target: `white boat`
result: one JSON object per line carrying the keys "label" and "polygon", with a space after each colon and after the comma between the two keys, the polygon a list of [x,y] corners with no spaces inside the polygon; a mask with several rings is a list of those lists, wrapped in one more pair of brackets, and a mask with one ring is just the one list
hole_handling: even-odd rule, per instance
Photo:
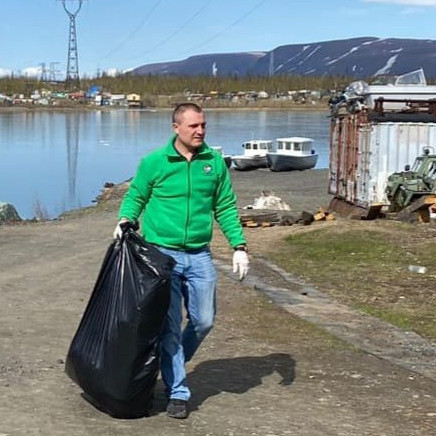
{"label": "white boat", "polygon": [[315,167],[318,159],[318,155],[312,147],[313,140],[311,138],[301,137],[290,137],[286,138],[277,138],[277,147],[275,151],[271,151],[266,154],[268,167],[273,171],[288,171],[297,170],[301,171]]}
{"label": "white boat", "polygon": [[259,168],[267,168],[267,163],[266,156],[267,152],[272,150],[273,141],[269,140],[251,140],[242,144],[243,149],[244,151],[243,155],[234,155],[231,157],[234,169],[239,170],[251,170]]}
{"label": "white boat", "polygon": [[224,154],[222,146],[212,146],[209,148],[211,148],[217,151],[223,158],[226,164],[227,168],[230,168],[232,162],[231,157],[232,156]]}

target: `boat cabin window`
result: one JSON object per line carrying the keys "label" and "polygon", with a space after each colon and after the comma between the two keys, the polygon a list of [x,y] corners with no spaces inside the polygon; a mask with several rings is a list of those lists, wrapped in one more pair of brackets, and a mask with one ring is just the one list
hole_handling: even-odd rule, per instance
{"label": "boat cabin window", "polygon": [[311,144],[309,141],[303,142],[297,141],[299,142],[278,141],[277,148],[277,150],[281,150],[294,151],[300,152],[307,151],[311,150]]}
{"label": "boat cabin window", "polygon": [[272,143],[270,142],[247,142],[242,144],[242,147],[247,150],[272,150]]}
{"label": "boat cabin window", "polygon": [[292,150],[292,143],[288,142],[278,142],[278,150]]}

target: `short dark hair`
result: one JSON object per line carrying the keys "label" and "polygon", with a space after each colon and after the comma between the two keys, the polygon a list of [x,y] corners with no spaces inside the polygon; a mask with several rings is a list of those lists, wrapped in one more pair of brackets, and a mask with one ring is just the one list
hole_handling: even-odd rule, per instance
{"label": "short dark hair", "polygon": [[198,104],[190,102],[184,102],[186,103],[181,103],[176,105],[173,111],[172,116],[172,123],[177,123],[179,119],[180,115],[182,115],[185,111],[190,110],[192,110],[198,113],[202,113],[203,109]]}

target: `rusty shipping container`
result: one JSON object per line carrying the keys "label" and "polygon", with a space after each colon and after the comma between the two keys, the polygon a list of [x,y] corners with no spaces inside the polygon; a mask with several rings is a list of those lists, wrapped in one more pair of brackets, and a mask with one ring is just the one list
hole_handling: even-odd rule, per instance
{"label": "rusty shipping container", "polygon": [[356,113],[349,113],[333,116],[331,120],[330,146],[329,191],[335,198],[366,209],[377,206],[389,204],[385,192],[387,177],[394,172],[403,171],[406,164],[412,165],[416,157],[422,154],[424,147],[430,147],[434,150],[436,143],[436,118],[432,117],[435,122],[424,122],[408,121],[406,116],[403,121],[382,122],[378,119],[374,120],[369,111],[364,110]]}

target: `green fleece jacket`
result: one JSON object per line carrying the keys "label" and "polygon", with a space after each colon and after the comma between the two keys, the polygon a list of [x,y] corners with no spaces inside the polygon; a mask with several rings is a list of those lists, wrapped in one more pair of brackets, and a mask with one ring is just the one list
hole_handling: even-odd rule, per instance
{"label": "green fleece jacket", "polygon": [[120,207],[119,217],[137,221],[142,212],[142,228],[144,239],[149,242],[164,247],[183,250],[196,249],[208,245],[212,237],[213,221],[214,217],[232,247],[246,243],[240,222],[236,205],[236,197],[233,191],[228,170],[222,156],[204,143],[190,163],[174,149],[174,135],[164,147],[156,150],[143,158]]}

